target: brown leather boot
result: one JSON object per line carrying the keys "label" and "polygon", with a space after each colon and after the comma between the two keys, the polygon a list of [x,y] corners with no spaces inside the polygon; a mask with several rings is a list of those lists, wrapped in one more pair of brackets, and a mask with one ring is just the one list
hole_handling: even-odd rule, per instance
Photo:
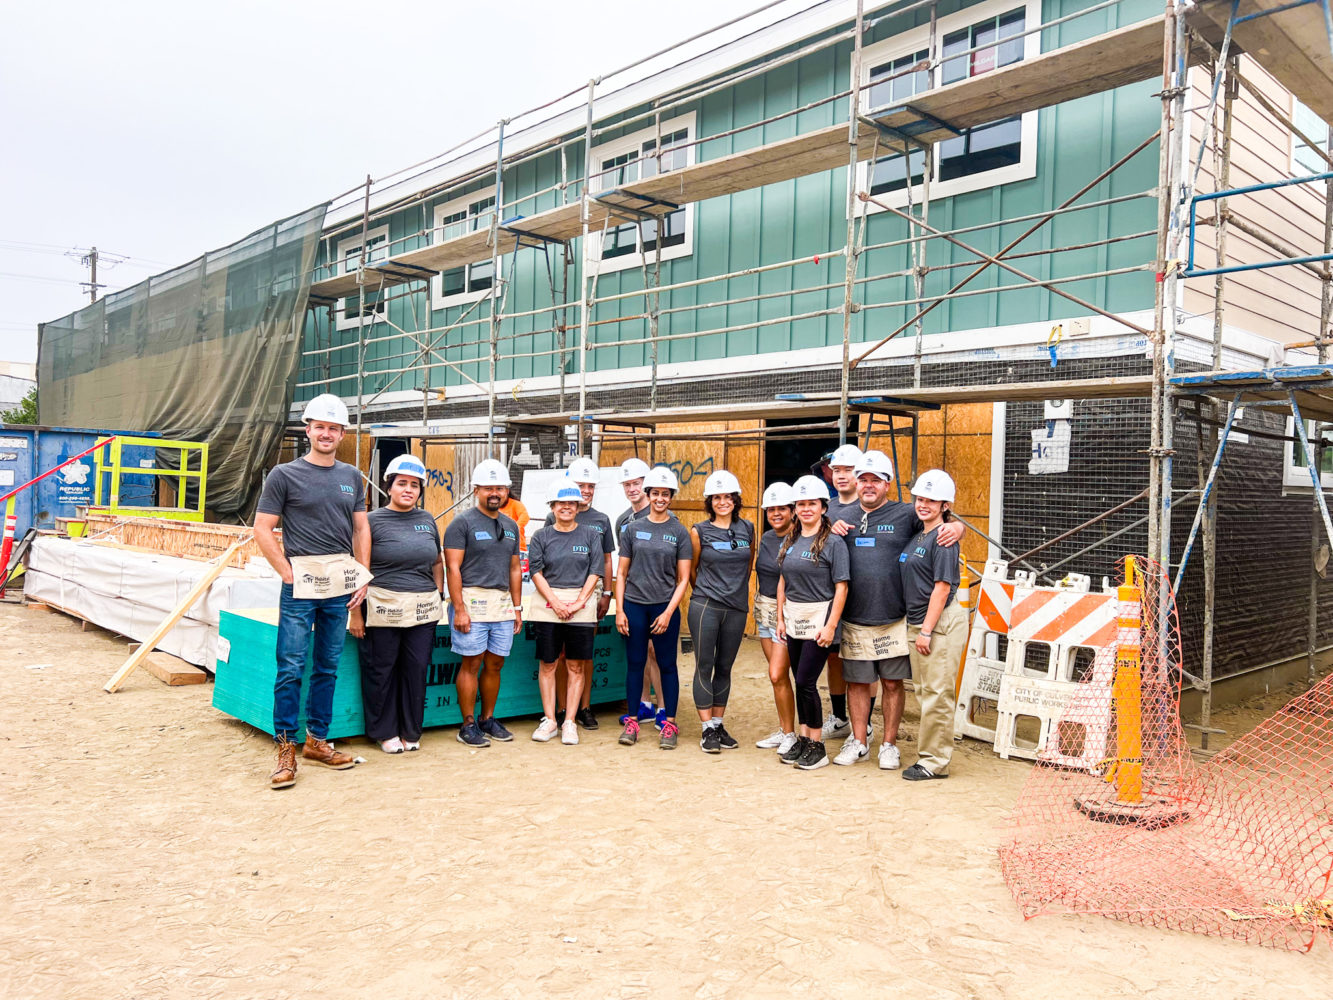
{"label": "brown leather boot", "polygon": [[270,779],[270,787],[276,790],[290,787],[295,784],[297,767],[296,752],[296,745],[284,739],[278,743],[278,764]]}
{"label": "brown leather boot", "polygon": [[311,735],[307,735],[302,754],[303,758],[317,762],[336,770],[348,769],[353,767],[355,763],[352,755],[334,750],[334,745],[326,740],[319,739]]}

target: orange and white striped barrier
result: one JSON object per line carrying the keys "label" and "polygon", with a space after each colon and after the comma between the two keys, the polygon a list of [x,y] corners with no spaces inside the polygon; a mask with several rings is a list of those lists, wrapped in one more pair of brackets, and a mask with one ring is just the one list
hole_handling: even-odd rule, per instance
{"label": "orange and white striped barrier", "polygon": [[[1088,577],[1072,575],[1056,586],[1037,586],[1032,574],[1018,573],[1008,580],[1006,563],[988,562],[969,639],[968,662],[960,688],[955,721],[955,734],[989,741],[1002,758],[1037,759],[1084,770],[1097,770],[1103,760],[1110,723],[1110,696],[1117,632],[1118,601],[1114,591],[1092,593]],[[1076,721],[1060,719],[1073,694],[1081,690],[1086,695],[1081,703],[1098,706]]]}

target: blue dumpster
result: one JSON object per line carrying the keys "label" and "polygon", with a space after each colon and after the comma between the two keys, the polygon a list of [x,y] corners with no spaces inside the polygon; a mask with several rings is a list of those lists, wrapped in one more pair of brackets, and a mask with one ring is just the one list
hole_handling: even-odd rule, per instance
{"label": "blue dumpster", "polygon": [[[0,496],[93,446],[99,438],[118,433],[142,437],[160,436],[139,431],[106,431],[82,428],[62,428],[28,425],[0,424]],[[91,454],[17,495],[16,507],[17,523],[16,538],[21,538],[30,526],[54,530],[56,518],[75,518],[78,513],[76,508],[90,506],[93,502],[96,464]],[[150,506],[154,503],[155,477],[148,475],[122,478],[122,504]],[[155,449],[143,445],[123,450],[122,464],[149,467],[155,463]]]}

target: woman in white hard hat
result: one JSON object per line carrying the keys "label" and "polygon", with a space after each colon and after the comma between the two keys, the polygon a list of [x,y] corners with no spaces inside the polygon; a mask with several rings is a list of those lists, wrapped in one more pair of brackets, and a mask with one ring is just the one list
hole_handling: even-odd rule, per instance
{"label": "woman in white hard hat", "polygon": [[917,762],[903,772],[903,779],[914,781],[947,778],[953,748],[956,674],[967,641],[968,617],[955,600],[960,578],[958,550],[939,545],[938,530],[956,495],[955,485],[949,474],[935,468],[922,474],[912,488],[916,513],[924,526],[900,556],[900,572],[907,613],[907,628],[913,677],[921,714]]}
{"label": "woman in white hard hat", "polygon": [[756,743],[757,747],[784,754],[794,746],[798,738],[795,731],[795,705],[786,643],[777,638],[776,598],[780,575],[778,553],[782,544],[794,529],[794,496],[791,486],[783,482],[775,482],[765,490],[761,502],[769,528],[761,537],[757,550],[755,569],[757,581],[754,603],[754,615],[761,646],[768,665],[779,722],[779,729]]}
{"label": "woman in white hard hat", "polygon": [[599,619],[594,594],[604,569],[601,534],[590,525],[577,522],[582,495],[578,485],[568,479],[557,481],[549,500],[554,520],[534,532],[529,549],[530,576],[537,593],[531,598],[527,618],[533,628],[540,667],[538,679],[544,714],[532,740],[546,743],[559,731],[562,744],[571,745],[579,743],[576,719],[567,716],[558,727],[556,718],[557,662],[564,661],[566,672],[565,705],[578,705],[592,663],[596,625]]}
{"label": "woman in white hard hat", "polygon": [[444,588],[444,569],[440,537],[434,518],[418,506],[427,476],[425,465],[413,455],[401,455],[390,461],[385,474],[388,503],[367,515],[371,532],[370,570],[374,578],[362,608],[352,609],[348,630],[360,640],[360,670],[366,735],[380,744],[382,751],[392,754],[418,750],[422,734],[427,674],[436,635],[436,624],[442,617],[441,593]]}
{"label": "woman in white hard hat", "polygon": [[739,743],[725,729],[723,719],[730,695],[732,668],[742,640],[748,613],[749,580],[754,556],[754,527],[738,516],[741,504],[741,485],[733,474],[722,469],[707,476],[704,487],[704,506],[708,519],[690,527],[692,555],[691,594],[687,618],[695,650],[693,696],[702,726],[700,747],[709,754],[739,747]]}
{"label": "woman in white hard hat", "polygon": [[[630,506],[617,517],[614,527],[614,536],[618,543],[622,531],[629,522],[647,516],[650,510],[644,487],[644,478],[651,469],[646,463],[635,456],[625,460],[620,467],[620,483],[626,499]],[[662,687],[660,674],[653,649],[650,644],[645,672],[644,684],[637,713],[637,721],[655,721],[656,727],[660,730],[666,718],[665,710],[657,708],[653,701],[654,691],[659,698]]]}
{"label": "woman in white hard hat", "polygon": [[[599,623],[609,610],[615,541],[611,520],[607,515],[594,508],[592,504],[601,475],[599,467],[589,458],[579,457],[567,467],[565,481],[579,490],[580,498],[575,518],[577,524],[589,526],[597,535],[599,552],[603,561],[601,590],[596,603],[596,619]],[[574,704],[573,717],[578,725],[592,731],[600,727],[591,707],[591,685],[585,683],[582,689],[582,704]],[[557,663],[555,684],[557,707],[555,719],[563,723],[567,706],[563,699],[568,683],[568,676],[563,655]],[[556,519],[554,510],[544,519],[547,526],[553,525]]]}
{"label": "woman in white hard hat", "polygon": [[658,465],[644,477],[650,508],[649,515],[627,525],[620,538],[620,553],[616,583],[617,628],[626,638],[627,671],[626,684],[627,714],[620,719],[625,726],[618,742],[632,746],[638,739],[637,707],[641,696],[648,646],[652,643],[662,677],[664,719],[659,746],[663,749],[676,749],[678,738],[676,715],[679,693],[677,658],[680,619],[679,606],[690,577],[691,549],[688,530],[668,509],[679,485],[672,470]]}
{"label": "woman in white hard hat", "polygon": [[795,700],[802,734],[781,760],[804,770],[820,769],[829,763],[822,737],[822,706],[817,684],[833,644],[838,640],[840,620],[847,593],[849,562],[844,539],[832,533],[827,513],[829,493],[823,481],[813,476],[803,476],[793,485],[794,505],[799,530],[793,531],[779,550],[780,575],[777,599],[777,638],[786,640],[796,682]]}

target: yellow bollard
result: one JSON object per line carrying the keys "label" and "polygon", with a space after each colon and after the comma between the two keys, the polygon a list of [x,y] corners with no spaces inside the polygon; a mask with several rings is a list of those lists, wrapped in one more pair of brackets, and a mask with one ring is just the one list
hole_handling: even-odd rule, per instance
{"label": "yellow bollard", "polygon": [[1135,558],[1129,555],[1126,559],[1124,584],[1118,588],[1118,598],[1122,606],[1118,624],[1118,642],[1112,691],[1116,707],[1117,748],[1115,761],[1107,771],[1105,780],[1115,784],[1118,802],[1125,804],[1139,804],[1142,800],[1142,707],[1141,684],[1141,592]]}

